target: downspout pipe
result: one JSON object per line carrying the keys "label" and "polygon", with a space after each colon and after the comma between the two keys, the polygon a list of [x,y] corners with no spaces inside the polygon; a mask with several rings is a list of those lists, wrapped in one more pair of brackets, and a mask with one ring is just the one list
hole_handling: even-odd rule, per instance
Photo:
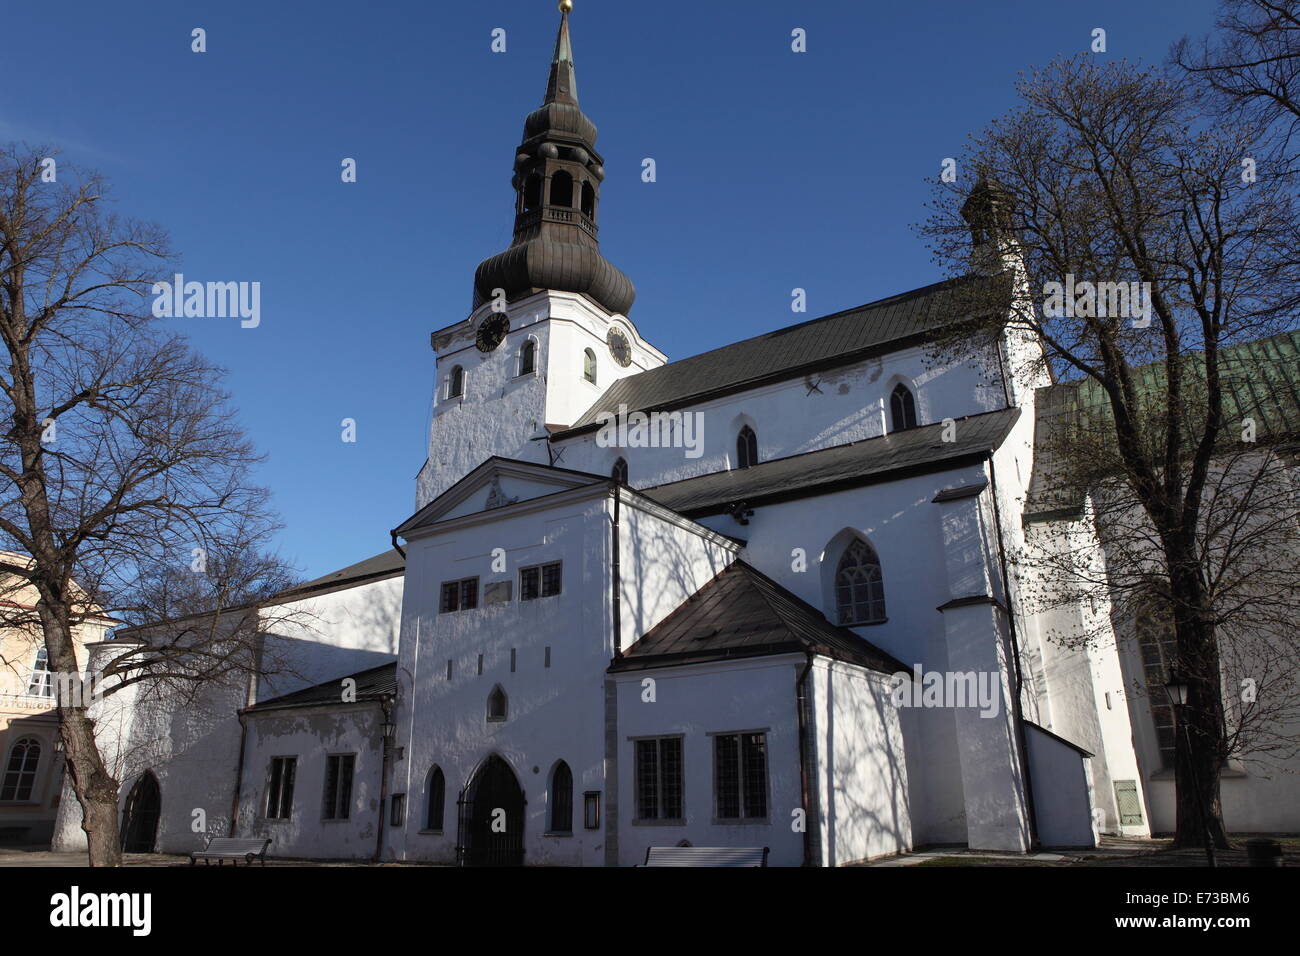
{"label": "downspout pipe", "polygon": [[241,800],[242,780],[242,773],[245,760],[247,732],[247,726],[245,713],[242,709],[235,712],[241,728],[239,749],[235,777],[235,783],[231,809],[231,815],[229,827],[229,837],[235,837]]}
{"label": "downspout pipe", "polygon": [[1009,579],[994,461],[991,455],[989,461],[990,490],[992,495],[1000,571],[1009,632],[1014,660],[1015,686],[1013,705],[1017,738],[1020,754],[1019,761],[1024,782],[1027,805],[1027,818],[1030,834],[1030,850],[1036,850],[1040,847],[1034,798],[1033,783],[1028,762],[1028,750],[1021,699],[1023,682],[1023,675],[1014,608],[1009,583]]}
{"label": "downspout pipe", "polygon": [[815,657],[811,651],[807,651],[805,663],[799,673],[796,683],[796,703],[798,730],[801,800],[805,815],[803,834],[803,865],[809,867],[816,866],[813,843],[813,834],[810,819],[817,809],[810,806],[812,801],[809,762],[810,745],[808,712],[809,708],[808,681]]}
{"label": "downspout pipe", "polygon": [[620,552],[621,488],[617,482],[611,482],[613,489],[612,550],[611,562],[612,612],[613,658],[618,661],[622,657],[621,642],[621,566]]}
{"label": "downspout pipe", "polygon": [[380,699],[381,711],[381,747],[382,753],[380,787],[380,796],[378,804],[378,812],[376,846],[372,861],[378,863],[381,857],[386,824],[385,811],[388,795],[387,787],[391,748],[391,743],[383,733],[382,724],[392,720],[393,710],[393,696],[385,695]]}

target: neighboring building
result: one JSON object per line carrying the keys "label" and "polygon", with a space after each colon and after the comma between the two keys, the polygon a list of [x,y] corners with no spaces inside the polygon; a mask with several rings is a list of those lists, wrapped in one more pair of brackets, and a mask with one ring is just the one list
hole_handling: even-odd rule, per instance
{"label": "neighboring building", "polygon": [[[38,845],[50,840],[62,792],[64,764],[56,700],[59,684],[47,661],[44,639],[34,619],[38,598],[35,590],[5,566],[20,568],[30,563],[25,555],[0,551],[0,569],[7,619],[16,619],[13,625],[0,628],[0,761],[0,843]],[[77,657],[84,662],[86,645],[98,641],[115,621],[92,616],[74,630]]]}
{"label": "neighboring building", "polygon": [[[1087,527],[1032,508],[1038,405],[1061,387],[1024,369],[1036,343],[1010,332],[994,348],[939,365],[926,352],[933,330],[961,318],[959,291],[1025,281],[1016,261],[997,257],[995,236],[973,243],[972,273],[668,364],[631,320],[632,283],[603,257],[596,237],[603,167],[592,123],[578,107],[567,14],[561,24],[544,103],[527,117],[516,160],[513,244],[477,267],[470,315],[434,333],[439,387],[414,512],[391,533],[396,549],[284,595],[278,606],[311,609],[317,626],[278,636],[300,651],[299,679],[214,690],[207,715],[125,696],[100,720],[105,747],[119,756],[127,839],[166,851],[188,851],[213,832],[271,836],[273,856],[463,863],[631,865],[660,844],[769,846],[773,865],[839,865],[939,843],[1006,851],[1094,845],[1097,829],[1145,836],[1156,818],[1140,707],[1123,705],[1134,665],[1114,644],[1073,650],[1048,638],[1105,609],[1035,617],[1006,558],[1027,546],[1065,547]],[[1230,827],[1300,829],[1295,800],[1267,816],[1234,801]],[[77,845],[75,813],[61,815],[58,845]],[[967,212],[987,219],[978,188]]]}
{"label": "neighboring building", "polygon": [[[394,660],[400,619],[403,563],[399,554],[391,551],[288,590],[259,611],[266,649],[278,663],[279,675],[208,684],[193,698],[179,702],[154,685],[142,682],[99,700],[92,709],[101,749],[109,769],[120,782],[123,844],[130,851],[183,853],[202,846],[208,835],[227,835],[238,806],[240,772],[248,742],[243,727],[245,710],[256,714],[261,702]],[[80,807],[70,789],[65,793],[54,840],[55,849],[85,849]],[[147,639],[152,628],[119,629],[114,639],[90,647],[92,667],[120,652],[122,643]],[[318,725],[307,715],[303,719],[327,740],[328,721]],[[227,613],[238,616],[248,609],[234,608]]]}

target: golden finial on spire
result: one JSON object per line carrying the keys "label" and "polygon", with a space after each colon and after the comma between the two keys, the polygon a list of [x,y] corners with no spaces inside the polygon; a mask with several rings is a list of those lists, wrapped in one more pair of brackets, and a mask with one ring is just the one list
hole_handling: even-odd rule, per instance
{"label": "golden finial on spire", "polygon": [[572,0],[560,0],[558,7],[562,13],[567,14],[572,11],[573,5]]}

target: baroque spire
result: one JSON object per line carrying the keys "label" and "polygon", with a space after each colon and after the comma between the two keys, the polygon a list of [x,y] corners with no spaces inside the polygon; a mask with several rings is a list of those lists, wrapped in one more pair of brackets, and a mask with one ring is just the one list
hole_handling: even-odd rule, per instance
{"label": "baroque spire", "polygon": [[569,22],[570,0],[561,0],[561,17],[543,105],[526,116],[522,141],[517,150],[514,165],[515,217],[512,243],[508,249],[482,262],[475,273],[473,308],[494,297],[495,290],[503,289],[509,302],[543,290],[567,291],[586,295],[610,313],[628,315],[636,294],[631,281],[600,254],[597,223],[600,185],[605,176],[603,160],[595,148],[597,128],[579,107]]}

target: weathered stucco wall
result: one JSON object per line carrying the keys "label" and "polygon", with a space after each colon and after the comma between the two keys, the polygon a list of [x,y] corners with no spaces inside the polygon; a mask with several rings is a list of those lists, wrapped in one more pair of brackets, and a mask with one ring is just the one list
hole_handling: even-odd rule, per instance
{"label": "weathered stucco wall", "polygon": [[[370,859],[376,852],[381,813],[380,794],[382,712],[377,702],[249,713],[238,831],[239,837],[266,837],[272,840],[267,856],[325,859]],[[354,776],[347,818],[324,819],[326,761],[330,755],[354,755]],[[286,820],[266,818],[270,766],[272,757],[295,757],[297,761],[291,816]]]}

